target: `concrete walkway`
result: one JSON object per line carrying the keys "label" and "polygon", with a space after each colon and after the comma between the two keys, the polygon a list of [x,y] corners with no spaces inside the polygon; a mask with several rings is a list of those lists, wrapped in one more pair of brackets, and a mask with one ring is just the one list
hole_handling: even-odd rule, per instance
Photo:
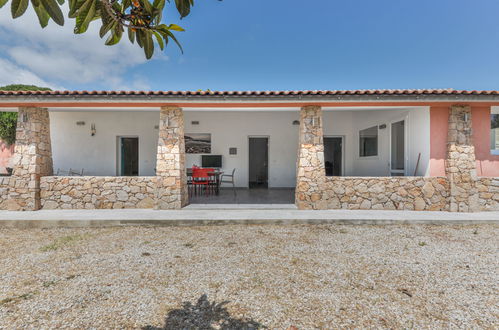
{"label": "concrete walkway", "polygon": [[146,209],[92,210],[45,210],[29,212],[0,211],[0,227],[22,228],[83,227],[138,225],[182,226],[203,225],[244,224],[302,224],[306,223],[315,224],[331,223],[348,224],[460,224],[499,223],[499,212],[461,213],[436,212],[395,211],[359,210],[341,210],[307,211],[294,209],[290,207],[285,209],[267,209],[259,208],[251,209],[235,207],[231,209],[219,205],[211,209],[195,208],[172,211],[161,211]]}

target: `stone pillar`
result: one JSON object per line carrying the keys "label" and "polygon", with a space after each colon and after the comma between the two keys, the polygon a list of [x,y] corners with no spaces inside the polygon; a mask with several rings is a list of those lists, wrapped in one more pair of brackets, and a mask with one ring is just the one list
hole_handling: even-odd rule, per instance
{"label": "stone pillar", "polygon": [[450,108],[449,114],[446,168],[446,174],[449,180],[450,186],[450,198],[449,200],[451,212],[471,212],[479,210],[477,183],[477,179],[475,153],[473,141],[471,109],[469,105],[455,105]]}
{"label": "stone pillar", "polygon": [[297,164],[297,176],[295,198],[295,203],[299,209],[321,209],[322,193],[320,188],[325,181],[324,152],[322,122],[322,110],[320,106],[304,106],[300,112],[299,146]]}
{"label": "stone pillar", "polygon": [[157,177],[154,209],[180,209],[188,204],[187,177],[186,178],[185,159],[184,124],[183,113],[182,109],[178,107],[162,107],[160,112],[159,135],[157,153],[156,175]]}
{"label": "stone pillar", "polygon": [[19,108],[16,133],[16,140],[13,161],[13,173],[10,181],[9,196],[9,200],[6,207],[10,210],[36,210],[40,209],[40,177],[53,175],[53,169],[50,134],[50,123],[48,110],[44,108],[26,107]]}

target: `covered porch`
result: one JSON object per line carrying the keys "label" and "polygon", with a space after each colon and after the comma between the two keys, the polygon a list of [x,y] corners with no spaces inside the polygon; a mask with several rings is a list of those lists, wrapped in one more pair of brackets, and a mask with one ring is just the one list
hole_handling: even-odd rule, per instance
{"label": "covered porch", "polygon": [[[199,108],[195,107],[177,108],[52,107],[35,111],[47,112],[50,125],[50,141],[53,165],[52,179],[44,179],[45,187],[55,188],[55,183],[67,177],[74,183],[82,177],[96,177],[96,181],[109,181],[114,177],[120,182],[131,182],[138,186],[159,176],[158,172],[175,170],[187,174],[187,193],[185,204],[294,204],[300,132],[300,126],[304,137],[308,134],[307,120],[322,128],[324,161],[316,170],[328,177],[354,176],[358,177],[427,176],[430,156],[429,127],[429,107],[326,107],[313,117],[296,107],[258,108]],[[192,186],[192,167],[202,167],[214,167],[222,179],[235,182],[222,182],[219,190]],[[132,207],[134,200],[120,200],[117,195],[115,202],[93,205],[97,207]],[[46,198],[41,207],[54,207],[53,194],[43,194]],[[150,199],[144,198],[151,204],[154,199],[153,189],[149,187]],[[142,208],[147,203],[140,200],[144,192],[141,188],[138,193]],[[164,174],[172,184],[172,172]],[[76,204],[81,205],[94,204],[87,200]],[[165,149],[161,144],[174,142]],[[128,196],[137,189],[129,189]],[[113,183],[104,183],[109,188]]]}
{"label": "covered porch", "polygon": [[[152,208],[161,209],[179,209],[191,203],[210,204],[289,204],[293,203],[300,209],[336,209],[467,210],[480,206],[481,201],[462,192],[454,198],[450,192],[454,174],[472,170],[474,160],[469,156],[471,106],[449,106],[449,125],[448,144],[461,146],[448,154],[444,176],[433,173],[432,106],[423,102],[336,103],[332,102],[268,102],[264,103],[243,101],[228,103],[224,100],[209,103],[192,100],[165,105],[152,101],[152,97],[119,103],[108,96],[95,96],[100,102],[72,96],[73,102],[39,102],[37,106],[3,107],[19,113],[18,132],[12,176],[4,180],[2,188],[9,192],[3,204],[10,209]],[[214,168],[222,174],[234,174],[231,183],[220,186],[220,193],[189,193],[188,171],[196,166]],[[469,162],[453,173],[456,162]]]}

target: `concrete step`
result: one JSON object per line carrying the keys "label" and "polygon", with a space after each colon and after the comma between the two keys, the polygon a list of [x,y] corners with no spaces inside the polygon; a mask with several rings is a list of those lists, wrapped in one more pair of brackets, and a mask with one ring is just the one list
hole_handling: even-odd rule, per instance
{"label": "concrete step", "polygon": [[323,210],[319,211],[309,210],[283,209],[244,209],[200,209],[164,210],[137,209],[101,210],[48,210],[19,212],[11,211],[0,211],[0,227],[21,228],[79,227],[89,227],[139,225],[181,226],[250,224],[440,224],[471,224],[490,223],[499,224],[499,212],[460,213],[440,212],[406,211],[350,210]]}

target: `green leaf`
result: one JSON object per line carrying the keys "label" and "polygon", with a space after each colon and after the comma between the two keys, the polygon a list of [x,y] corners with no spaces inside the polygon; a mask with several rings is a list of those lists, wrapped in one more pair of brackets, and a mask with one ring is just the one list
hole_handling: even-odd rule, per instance
{"label": "green leaf", "polygon": [[24,14],[28,6],[29,1],[27,0],[12,0],[11,7],[11,13],[13,18],[17,18]]}
{"label": "green leaf", "polygon": [[165,4],[165,0],[154,0],[153,5],[153,7],[160,10],[161,12],[164,8]]}
{"label": "green leaf", "polygon": [[181,18],[183,18],[189,15],[191,6],[193,6],[193,0],[175,0],[175,2],[177,9],[180,14]]}
{"label": "green leaf", "polygon": [[154,44],[151,31],[147,31],[145,32],[144,45],[144,51],[147,59],[150,59],[152,56],[154,52]]}
{"label": "green leaf", "polygon": [[78,16],[76,18],[76,23],[74,33],[77,34],[85,33],[88,28],[89,23],[94,19],[95,15],[96,8],[95,4],[96,4],[95,0],[86,0],[85,4],[82,6],[78,12]]}
{"label": "green leaf", "polygon": [[0,0],[0,8],[2,8],[8,1],[9,0]]}
{"label": "green leaf", "polygon": [[57,2],[60,3],[58,4],[62,6],[65,2],[65,0],[57,0]]}
{"label": "green leaf", "polygon": [[148,15],[152,15],[154,10],[152,5],[151,4],[148,0],[142,0],[140,1],[144,9]]}
{"label": "green leaf", "polygon": [[128,30],[128,35],[129,39],[132,44],[135,42],[135,37],[136,33],[133,29],[129,27]]}
{"label": "green leaf", "polygon": [[110,20],[105,23],[103,23],[100,29],[99,34],[100,38],[102,38],[113,28],[116,23],[114,20]]}
{"label": "green leaf", "polygon": [[139,46],[139,47],[143,48],[144,46],[145,33],[141,30],[140,29],[136,31],[136,39]]}
{"label": "green leaf", "polygon": [[181,45],[173,33],[169,31],[166,32],[166,33],[177,45],[183,54],[183,52],[184,52],[182,47]]}
{"label": "green leaf", "polygon": [[69,0],[69,6],[70,10],[68,14],[68,17],[71,18],[76,18],[78,14],[78,10],[86,3],[86,0]]}
{"label": "green leaf", "polygon": [[170,24],[168,27],[169,30],[180,31],[186,31],[183,28],[175,24]]}
{"label": "green leaf", "polygon": [[116,22],[114,29],[112,33],[108,38],[105,43],[105,44],[109,46],[117,44],[120,40],[122,36],[122,31],[123,33],[122,27],[118,24]]}
{"label": "green leaf", "polygon": [[156,38],[157,41],[159,45],[161,50],[164,50],[164,43],[162,37],[159,33],[154,31],[153,33]]}
{"label": "green leaf", "polygon": [[61,26],[64,25],[64,17],[62,12],[58,4],[55,0],[41,0],[41,3],[50,17],[54,20],[54,22]]}
{"label": "green leaf", "polygon": [[35,12],[36,13],[40,24],[42,28],[45,28],[48,24],[50,17],[49,15],[40,3],[36,4],[37,0],[31,0],[33,8],[34,8]]}

